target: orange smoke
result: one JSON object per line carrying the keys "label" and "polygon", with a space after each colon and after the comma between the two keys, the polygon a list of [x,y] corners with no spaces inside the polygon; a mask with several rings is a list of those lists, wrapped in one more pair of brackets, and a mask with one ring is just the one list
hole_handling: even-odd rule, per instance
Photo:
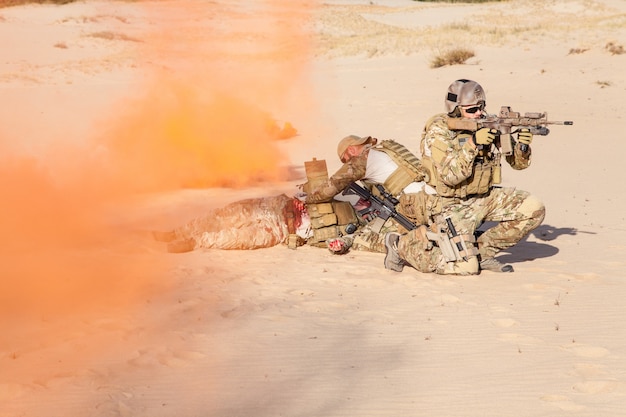
{"label": "orange smoke", "polygon": [[298,131],[288,122],[275,120],[276,113],[309,114],[311,103],[309,85],[305,82],[310,48],[310,37],[302,28],[312,8],[311,4],[293,6],[290,1],[255,1],[253,6],[186,1],[178,2],[176,8],[161,8],[154,3],[146,11],[146,20],[159,23],[157,31],[144,34],[145,48],[141,49],[138,59],[146,62],[147,80],[133,97],[120,104],[111,120],[106,142],[119,177],[132,178],[132,186],[151,191],[183,187],[239,187],[286,179],[288,158],[277,145],[277,140],[295,136]]}
{"label": "orange smoke", "polygon": [[[112,227],[107,218],[112,193],[100,182],[94,182],[92,167],[83,165],[69,177],[53,174],[68,168],[62,166],[63,160],[47,158],[45,163],[23,156],[4,156],[0,162],[0,187],[3,197],[3,208],[0,223],[3,238],[0,242],[0,261],[2,268],[0,283],[0,313],[30,312],[37,314],[48,314],[80,310],[125,302],[136,297],[138,291],[144,291],[158,275],[159,261],[130,255],[119,251],[124,234]],[[79,155],[66,149],[65,157],[71,160]]]}
{"label": "orange smoke", "polygon": [[[44,150],[36,155],[18,154],[9,146],[11,126],[5,123],[0,134],[0,190],[4,200],[0,226],[4,236],[0,244],[0,313],[20,311],[43,312],[72,311],[145,297],[145,290],[158,285],[166,255],[143,253],[134,249],[131,235],[113,225],[112,215],[122,200],[137,193],[156,192],[187,187],[237,187],[285,179],[288,157],[279,150],[277,140],[297,134],[295,129],[274,116],[306,114],[311,105],[306,76],[310,44],[304,29],[312,3],[269,1],[249,2],[255,6],[232,5],[228,2],[146,2],[145,16],[152,32],[139,36],[136,66],[145,82],[131,86],[125,98],[94,122],[93,137],[76,139],[46,137],[46,126],[42,126],[37,138],[22,138],[39,144]],[[58,120],[59,125],[71,124],[74,119],[95,116],[67,111],[68,120]],[[13,119],[11,123],[31,123],[30,114]],[[50,143],[48,147],[41,145],[41,137]]]}
{"label": "orange smoke", "polygon": [[269,115],[253,105],[223,94],[214,94],[209,97],[201,97],[200,93],[191,86],[175,80],[161,78],[142,100],[132,103],[125,115],[121,116],[114,130],[108,133],[107,146],[117,176],[124,179],[123,183],[131,185],[139,191],[157,191],[187,187],[203,188],[208,187],[238,187],[284,179],[287,158],[276,146],[276,136],[275,123]]}

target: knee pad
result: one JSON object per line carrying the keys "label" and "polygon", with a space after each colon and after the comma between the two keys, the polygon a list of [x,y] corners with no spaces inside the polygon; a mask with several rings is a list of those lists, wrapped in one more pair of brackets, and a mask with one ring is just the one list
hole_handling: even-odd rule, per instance
{"label": "knee pad", "polygon": [[542,201],[533,195],[529,195],[522,203],[518,208],[518,212],[528,219],[538,219],[540,224],[544,219],[545,215],[545,207]]}

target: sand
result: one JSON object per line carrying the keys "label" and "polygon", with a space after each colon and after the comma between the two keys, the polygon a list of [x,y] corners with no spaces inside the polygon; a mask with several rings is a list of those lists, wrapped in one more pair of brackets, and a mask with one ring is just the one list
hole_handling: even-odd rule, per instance
{"label": "sand", "polygon": [[[83,1],[62,6],[30,5],[0,9],[0,67],[3,216],[2,269],[0,285],[0,416],[185,416],[255,417],[352,416],[623,416],[626,409],[625,261],[626,233],[622,134],[626,55],[606,45],[626,45],[626,4],[619,0],[512,1],[469,5],[403,1],[328,0],[324,2],[220,1]],[[338,257],[323,249],[275,247],[251,251],[202,250],[173,255],[140,231],[171,228],[211,209],[242,198],[295,192],[303,181],[303,161],[324,158],[331,172],[340,166],[335,153],[337,140],[351,133],[398,140],[417,152],[421,131],[428,117],[442,111],[445,88],[457,78],[475,79],[485,87],[490,111],[506,105],[518,111],[546,111],[552,120],[574,120],[574,126],[552,126],[550,136],[534,138],[532,167],[522,171],[503,170],[504,183],[530,191],[544,201],[548,212],[541,226],[500,258],[516,267],[513,274],[485,272],[473,277],[446,277],[405,269],[401,274],[383,269],[383,254],[355,252]],[[432,57],[456,46],[471,49],[476,55],[464,64],[431,69]],[[266,128],[291,123],[299,133],[288,139],[275,139]]]}

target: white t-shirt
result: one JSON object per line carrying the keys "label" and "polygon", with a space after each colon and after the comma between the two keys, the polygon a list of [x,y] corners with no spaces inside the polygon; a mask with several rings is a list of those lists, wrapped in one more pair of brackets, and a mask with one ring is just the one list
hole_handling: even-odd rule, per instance
{"label": "white t-shirt", "polygon": [[[384,152],[373,149],[370,149],[368,156],[366,169],[365,180],[369,180],[376,183],[384,184],[385,181],[399,166]],[[418,182],[412,182],[402,190],[406,193],[416,193],[423,190],[429,194],[436,194],[435,189],[427,184],[423,181]]]}

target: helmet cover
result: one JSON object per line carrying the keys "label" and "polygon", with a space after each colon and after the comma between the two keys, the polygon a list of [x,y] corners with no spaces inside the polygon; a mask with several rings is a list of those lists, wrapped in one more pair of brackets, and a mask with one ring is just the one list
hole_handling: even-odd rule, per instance
{"label": "helmet cover", "polygon": [[457,106],[464,106],[483,103],[481,104],[486,105],[486,98],[485,93],[481,85],[474,81],[465,79],[460,79],[453,82],[448,88],[445,100],[445,108],[448,113],[453,113]]}

